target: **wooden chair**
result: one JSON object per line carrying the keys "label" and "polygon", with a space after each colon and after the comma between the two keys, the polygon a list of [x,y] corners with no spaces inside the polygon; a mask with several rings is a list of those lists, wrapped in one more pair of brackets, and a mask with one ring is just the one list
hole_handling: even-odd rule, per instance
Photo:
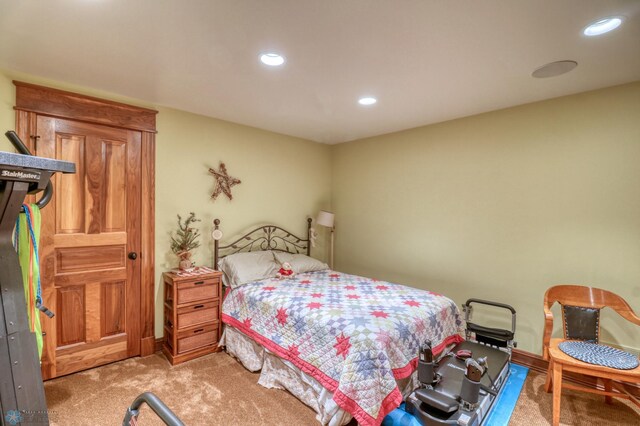
{"label": "wooden chair", "polygon": [[[624,318],[636,325],[640,325],[640,318],[633,311],[626,301],[614,293],[602,289],[573,285],[559,285],[547,289],[544,300],[545,327],[543,338],[543,358],[550,362],[545,385],[546,392],[553,390],[553,426],[559,425],[561,396],[561,389],[564,388],[604,395],[606,403],[612,403],[612,397],[627,398],[640,407],[640,401],[626,390],[622,384],[613,381],[622,381],[632,383],[640,383],[640,366],[630,370],[620,370],[582,362],[566,354],[557,346],[565,340],[584,340],[598,342],[600,326],[599,315],[601,309],[605,306],[611,308]],[[595,377],[603,381],[603,390],[562,383],[564,372],[573,372]],[[551,338],[553,323],[553,315],[550,309],[556,301],[562,306],[562,314],[564,339]],[[593,329],[589,330],[585,325],[591,325]]]}

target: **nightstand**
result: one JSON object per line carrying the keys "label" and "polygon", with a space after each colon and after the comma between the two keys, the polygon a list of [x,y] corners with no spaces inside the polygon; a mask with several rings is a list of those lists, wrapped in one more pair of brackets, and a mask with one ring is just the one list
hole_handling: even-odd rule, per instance
{"label": "nightstand", "polygon": [[218,344],[221,331],[221,310],[222,292],[221,273],[210,268],[200,267],[192,271],[172,271],[163,273],[164,289],[164,341],[162,350],[172,365],[187,361],[207,354],[219,351]]}

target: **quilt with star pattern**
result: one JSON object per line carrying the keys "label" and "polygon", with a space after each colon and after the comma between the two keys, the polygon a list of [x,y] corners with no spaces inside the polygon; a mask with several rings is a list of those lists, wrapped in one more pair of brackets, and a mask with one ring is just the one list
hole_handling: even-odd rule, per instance
{"label": "quilt with star pattern", "polygon": [[334,394],[334,401],[363,425],[379,425],[385,416],[403,401],[395,380],[408,377],[416,369],[419,346],[426,341],[431,341],[436,355],[449,345],[462,341],[464,323],[457,306],[452,300],[442,295],[401,285],[328,270],[299,274],[287,279],[271,278],[252,282],[233,289],[227,296],[223,304],[222,321],[238,329],[280,357],[289,361],[314,378]]}

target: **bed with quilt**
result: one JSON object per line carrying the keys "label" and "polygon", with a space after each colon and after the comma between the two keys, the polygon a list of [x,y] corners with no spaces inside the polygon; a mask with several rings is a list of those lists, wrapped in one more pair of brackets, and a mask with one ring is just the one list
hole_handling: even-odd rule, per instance
{"label": "bed with quilt", "polygon": [[[310,238],[302,239],[276,226],[266,225],[255,230],[226,246],[221,246],[215,241],[214,262],[223,273],[223,280],[228,287],[222,310],[222,319],[225,329],[221,342],[229,353],[237,358],[251,371],[262,370],[259,383],[267,387],[284,388],[315,410],[322,424],[339,425],[348,423],[353,416],[361,425],[379,425],[387,414],[398,406],[417,385],[415,373],[419,345],[431,340],[435,354],[444,354],[449,347],[462,341],[463,321],[455,302],[442,295],[401,285],[330,270],[326,264],[309,257]],[[285,277],[278,272],[284,263],[288,263],[295,273]],[[225,249],[232,254],[222,254]]]}

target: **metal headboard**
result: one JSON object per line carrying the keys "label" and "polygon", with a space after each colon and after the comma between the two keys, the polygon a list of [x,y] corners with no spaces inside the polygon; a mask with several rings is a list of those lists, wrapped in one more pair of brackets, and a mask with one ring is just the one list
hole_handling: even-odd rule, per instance
{"label": "metal headboard", "polygon": [[[302,238],[276,225],[263,225],[252,230],[231,243],[224,245],[220,245],[220,238],[214,238],[214,259],[213,267],[217,270],[219,260],[229,255],[241,252],[263,251],[268,250],[279,251],[297,254],[303,253],[309,256],[311,247],[311,238],[310,238],[312,218],[307,218],[307,233],[306,238]],[[214,231],[219,230],[220,220],[216,218],[213,222],[214,227]]]}

